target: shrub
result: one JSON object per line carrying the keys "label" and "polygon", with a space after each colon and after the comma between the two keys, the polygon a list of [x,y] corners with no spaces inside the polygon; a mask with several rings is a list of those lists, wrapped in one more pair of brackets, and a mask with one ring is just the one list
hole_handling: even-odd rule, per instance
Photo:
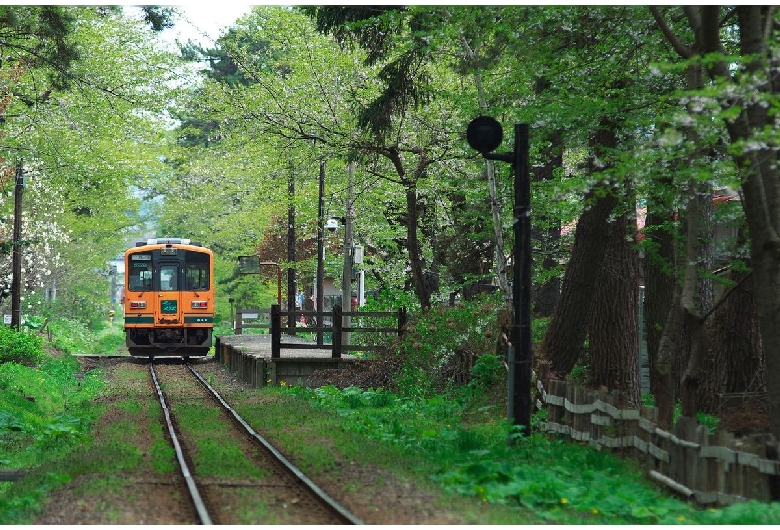
{"label": "shrub", "polygon": [[41,362],[44,356],[41,338],[34,334],[22,331],[17,331],[10,327],[2,326],[0,329],[0,363],[15,363],[27,366],[35,366]]}
{"label": "shrub", "polygon": [[495,354],[498,331],[497,312],[501,306],[491,299],[480,299],[472,302],[462,303],[452,307],[435,307],[424,313],[414,315],[410,320],[407,332],[400,345],[403,368],[398,378],[398,390],[402,395],[428,397],[469,383],[473,377],[472,368],[479,357],[485,354]]}

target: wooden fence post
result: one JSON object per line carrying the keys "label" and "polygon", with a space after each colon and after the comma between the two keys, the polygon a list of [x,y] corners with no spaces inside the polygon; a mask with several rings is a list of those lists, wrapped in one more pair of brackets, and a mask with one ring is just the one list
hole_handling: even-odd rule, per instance
{"label": "wooden fence post", "polygon": [[270,321],[271,345],[271,358],[280,358],[281,328],[281,312],[280,305],[274,303],[271,307]]}
{"label": "wooden fence post", "polygon": [[403,337],[405,330],[407,322],[407,311],[405,307],[401,307],[398,311],[398,336]]}
{"label": "wooden fence post", "polygon": [[341,358],[342,352],[342,307],[338,305],[333,306],[332,323],[332,358]]}
{"label": "wooden fence post", "polygon": [[234,335],[242,335],[242,309],[240,305],[237,305],[236,309],[235,324]]}

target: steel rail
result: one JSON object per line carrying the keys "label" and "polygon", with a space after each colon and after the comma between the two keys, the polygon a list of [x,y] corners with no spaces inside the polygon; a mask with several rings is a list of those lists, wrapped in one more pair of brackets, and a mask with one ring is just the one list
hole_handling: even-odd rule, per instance
{"label": "steel rail", "polygon": [[294,475],[315,495],[335,511],[349,524],[362,525],[364,522],[355,516],[326,493],[293,464],[288,460],[272,445],[260,435],[231,407],[227,403],[215,389],[194,369],[190,363],[186,363],[187,367],[191,372],[212,395],[233,417],[237,422],[243,426],[247,433],[264,446],[288,471]]}
{"label": "steel rail", "polygon": [[161,405],[163,410],[170,437],[176,453],[183,476],[189,490],[190,495],[202,524],[209,525],[213,524],[210,516],[206,508],[196,484],[185,461],[183,451],[173,426],[169,409],[167,405],[161,388],[154,369],[153,363],[149,362],[150,373]]}

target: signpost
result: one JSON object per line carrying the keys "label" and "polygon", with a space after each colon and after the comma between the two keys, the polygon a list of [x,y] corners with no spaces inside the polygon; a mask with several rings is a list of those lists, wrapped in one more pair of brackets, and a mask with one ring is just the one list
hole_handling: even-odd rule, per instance
{"label": "signpost", "polygon": [[278,285],[277,300],[280,307],[282,304],[282,291],[281,287],[282,281],[282,273],[281,266],[275,262],[261,262],[258,256],[238,256],[239,264],[239,274],[260,274],[260,265],[268,265],[276,267],[277,271],[277,279]]}

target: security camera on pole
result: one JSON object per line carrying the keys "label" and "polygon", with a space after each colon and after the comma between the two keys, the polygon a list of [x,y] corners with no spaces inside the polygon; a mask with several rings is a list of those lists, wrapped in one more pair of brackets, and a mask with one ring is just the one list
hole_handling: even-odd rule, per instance
{"label": "security camera on pole", "polygon": [[334,218],[329,218],[325,224],[325,229],[326,229],[331,232],[335,232],[338,229],[339,225],[338,220]]}
{"label": "security camera on pole", "polygon": [[480,152],[484,158],[512,163],[514,172],[514,230],[513,283],[513,322],[508,353],[508,390],[507,417],[514,424],[524,427],[524,434],[530,434],[531,400],[531,318],[530,310],[531,284],[530,203],[529,144],[529,125],[522,123],[515,124],[514,152],[508,153],[491,153],[501,145],[503,132],[500,124],[493,117],[481,116],[472,121],[467,128],[467,139],[470,146]]}

